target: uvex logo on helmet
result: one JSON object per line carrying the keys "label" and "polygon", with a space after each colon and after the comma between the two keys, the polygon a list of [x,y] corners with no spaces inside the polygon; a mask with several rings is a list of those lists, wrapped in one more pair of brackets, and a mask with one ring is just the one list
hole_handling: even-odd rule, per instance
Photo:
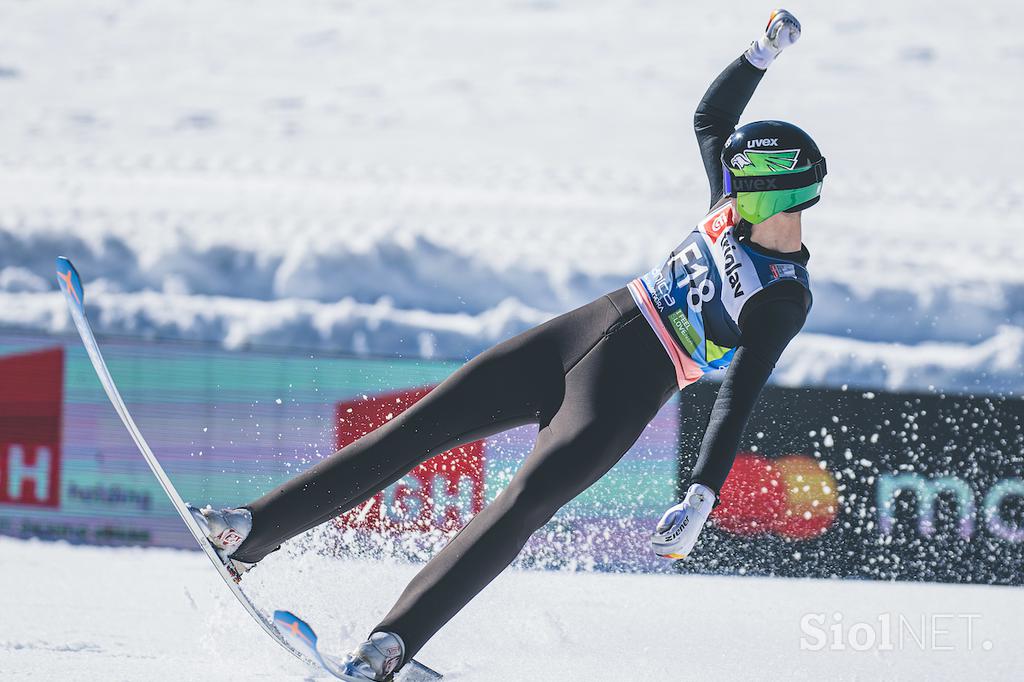
{"label": "uvex logo on helmet", "polygon": [[779,146],[778,138],[766,138],[747,140],[747,148],[765,147],[770,146],[775,147]]}

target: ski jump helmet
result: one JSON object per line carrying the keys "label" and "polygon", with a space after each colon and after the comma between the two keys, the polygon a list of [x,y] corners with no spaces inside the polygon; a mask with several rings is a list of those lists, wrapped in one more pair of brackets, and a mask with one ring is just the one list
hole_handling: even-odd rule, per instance
{"label": "ski jump helmet", "polygon": [[726,141],[721,158],[726,196],[735,197],[739,215],[751,223],[759,223],[780,212],[798,212],[818,202],[826,170],[826,162],[812,138],[799,127],[782,121],[769,120],[750,123],[736,129]]}

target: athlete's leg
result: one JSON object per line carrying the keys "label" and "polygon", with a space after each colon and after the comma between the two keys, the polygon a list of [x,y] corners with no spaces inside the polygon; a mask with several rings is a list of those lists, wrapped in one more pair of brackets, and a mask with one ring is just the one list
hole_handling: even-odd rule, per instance
{"label": "athlete's leg", "polygon": [[637,317],[607,337],[566,374],[565,399],[549,423],[542,425],[535,447],[505,491],[476,517],[413,579],[391,611],[375,630],[397,633],[404,642],[407,661],[423,644],[514,559],[533,532],[546,523],[558,509],[602,477],[626,452],[675,389],[675,375],[671,363],[643,318]]}
{"label": "athlete's leg", "polygon": [[606,296],[494,347],[467,363],[405,412],[257,500],[244,506],[252,512],[253,529],[232,556],[242,562],[256,562],[288,539],[358,505],[398,479],[422,461],[459,445],[515,426],[540,420],[542,415],[550,415],[562,399],[565,366],[574,362],[595,344],[620,313]]}

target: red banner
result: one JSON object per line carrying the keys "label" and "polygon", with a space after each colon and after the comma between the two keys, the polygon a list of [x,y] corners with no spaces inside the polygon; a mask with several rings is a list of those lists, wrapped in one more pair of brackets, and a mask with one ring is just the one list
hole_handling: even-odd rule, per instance
{"label": "red banner", "polygon": [[0,504],[23,505],[56,508],[60,503],[61,425],[63,397],[64,353],[62,347],[0,358]]}
{"label": "red banner", "polygon": [[[400,481],[340,518],[339,524],[351,528],[367,528],[391,532],[444,530],[448,531],[460,529],[472,515],[482,510],[484,503],[484,441],[479,440],[438,455],[415,468]],[[429,392],[430,387],[404,390],[341,403],[336,407],[337,439],[336,445],[340,449],[398,416]]]}

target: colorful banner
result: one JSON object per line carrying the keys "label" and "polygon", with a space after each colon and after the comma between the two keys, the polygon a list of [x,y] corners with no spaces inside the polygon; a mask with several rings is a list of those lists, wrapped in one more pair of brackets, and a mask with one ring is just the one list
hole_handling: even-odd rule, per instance
{"label": "colorful banner", "polygon": [[[749,423],[735,467],[696,553],[674,569],[714,573],[954,581],[1021,584],[1018,568],[1024,558],[1024,402],[1015,399],[768,387]],[[132,412],[175,483],[190,502],[224,505],[243,504],[397,415],[458,366],[454,363],[224,351],[195,345],[106,340],[104,353]],[[57,342],[50,337],[0,336],[0,534],[102,544],[190,547],[192,542],[110,406],[78,341]],[[693,464],[717,385],[705,380],[686,389],[679,404],[668,405],[611,473],[565,508],[533,538],[518,563],[524,566],[597,570],[666,570],[647,548],[648,533],[663,509],[675,500]],[[425,464],[327,528],[335,534],[334,549],[425,559],[505,487],[531,447],[536,428],[521,428],[462,447]]]}

